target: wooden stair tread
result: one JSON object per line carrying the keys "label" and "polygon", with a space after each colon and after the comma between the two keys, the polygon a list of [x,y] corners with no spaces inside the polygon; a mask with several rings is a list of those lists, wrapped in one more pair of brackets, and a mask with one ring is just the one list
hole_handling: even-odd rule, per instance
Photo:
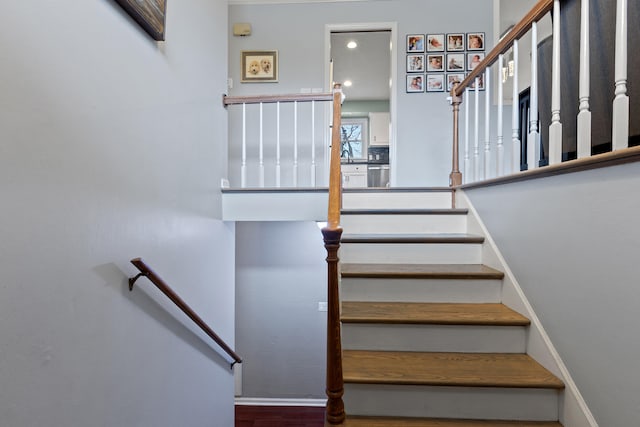
{"label": "wooden stair tread", "polygon": [[416,234],[412,233],[375,233],[371,234],[342,234],[341,243],[484,243],[484,236],[473,235],[462,233],[420,233]]}
{"label": "wooden stair tread", "polygon": [[373,417],[347,416],[347,420],[340,426],[345,427],[488,427],[492,426],[499,427],[563,427],[560,423],[556,422],[540,421],[521,421],[475,420],[453,419],[413,418],[389,417]]}
{"label": "wooden stair tread", "polygon": [[487,387],[542,388],[563,389],[564,383],[526,354],[480,353],[408,352],[380,351],[346,350],[343,353],[343,370],[345,383],[424,385],[438,386]]}
{"label": "wooden stair tread", "polygon": [[355,263],[341,263],[341,277],[348,277],[381,278],[420,278],[443,279],[496,279],[500,280],[504,277],[504,273],[484,265],[480,264],[377,264]]}
{"label": "wooden stair tread", "polygon": [[452,325],[488,325],[511,326],[526,326],[530,324],[530,320],[500,303],[417,303],[395,302],[358,302],[344,301],[342,305],[342,312],[341,319],[343,323],[373,323],[396,324],[429,324]]}
{"label": "wooden stair tread", "polygon": [[468,214],[468,209],[454,208],[426,208],[422,209],[404,208],[395,208],[377,209],[373,208],[369,209],[365,208],[354,208],[350,209],[345,209],[341,210],[341,215],[464,215]]}

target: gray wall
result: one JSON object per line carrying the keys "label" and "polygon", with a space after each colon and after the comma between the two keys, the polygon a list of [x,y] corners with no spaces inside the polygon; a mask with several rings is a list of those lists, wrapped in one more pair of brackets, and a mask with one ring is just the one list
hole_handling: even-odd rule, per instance
{"label": "gray wall", "polygon": [[[405,75],[406,67],[405,36],[411,33],[435,33],[485,31],[487,46],[492,46],[493,22],[493,0],[484,0],[471,2],[463,0],[382,0],[373,2],[249,5],[229,5],[229,23],[250,22],[254,33],[249,37],[229,37],[229,76],[236,82],[230,91],[232,95],[290,93],[297,93],[302,88],[327,88],[329,77],[324,75],[325,24],[334,24],[373,22],[398,22],[397,40],[392,41],[397,45],[398,83],[395,88],[398,98],[397,125],[398,135],[396,154],[397,186],[414,186],[447,185],[451,162],[452,114],[444,93],[405,94]],[[279,84],[239,84],[240,50],[279,49],[280,67]],[[236,163],[238,151],[232,154],[230,166]]]}
{"label": "gray wall", "polygon": [[640,186],[640,163],[524,182],[466,191],[516,276],[599,424],[608,427],[626,427],[638,424],[640,417],[640,368],[640,343],[637,338],[640,312],[639,268],[637,258],[640,230],[637,216],[640,206],[637,190]]}
{"label": "gray wall", "polygon": [[154,43],[113,0],[63,1],[52,2],[4,2],[5,21],[0,28],[0,94],[0,196],[0,398],[0,425],[16,427],[39,426],[207,426],[228,427],[233,424],[233,378],[226,360],[143,278],[130,294],[125,280],[135,272],[128,260],[141,255],[225,338],[234,345],[234,226],[220,222],[219,182],[225,171],[226,116],[219,100],[226,83],[227,33],[226,2],[219,0],[192,0],[169,2],[165,43]]}
{"label": "gray wall", "polygon": [[243,371],[243,397],[292,398],[325,398],[325,372],[326,312],[318,312],[318,302],[326,301],[327,286],[326,255],[320,231],[314,222],[290,222],[258,223],[246,222],[237,224],[236,269],[236,330],[238,351],[244,356]]}

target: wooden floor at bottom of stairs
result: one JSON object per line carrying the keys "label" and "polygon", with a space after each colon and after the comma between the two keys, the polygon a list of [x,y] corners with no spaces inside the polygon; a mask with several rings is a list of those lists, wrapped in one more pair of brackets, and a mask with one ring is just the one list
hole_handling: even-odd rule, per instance
{"label": "wooden floor at bottom of stairs", "polygon": [[348,417],[343,424],[337,425],[332,425],[325,422],[325,427],[425,427],[488,427],[492,426],[497,427],[562,427],[561,423],[540,421],[535,422],[529,421],[507,421],[485,420],[466,420],[444,419],[393,418],[380,417]]}

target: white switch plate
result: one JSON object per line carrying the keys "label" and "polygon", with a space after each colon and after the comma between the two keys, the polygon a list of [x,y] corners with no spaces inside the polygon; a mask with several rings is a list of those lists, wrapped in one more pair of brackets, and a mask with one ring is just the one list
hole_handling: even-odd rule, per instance
{"label": "white switch plate", "polygon": [[327,312],[328,310],[328,303],[326,302],[318,302],[318,311],[321,312]]}

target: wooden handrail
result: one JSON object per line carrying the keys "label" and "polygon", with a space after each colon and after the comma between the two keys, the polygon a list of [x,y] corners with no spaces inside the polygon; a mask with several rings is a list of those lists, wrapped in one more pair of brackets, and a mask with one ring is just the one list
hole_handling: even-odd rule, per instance
{"label": "wooden handrail", "polygon": [[334,87],[333,100],[333,115],[329,187],[328,217],[327,226],[322,229],[325,247],[327,251],[328,285],[327,340],[327,346],[326,393],[328,397],[326,411],[326,420],[330,425],[342,424],[345,418],[344,404],[342,398],[344,391],[344,384],[342,366],[341,334],[340,317],[338,252],[342,233],[340,225],[341,194],[342,188],[340,166],[340,150],[341,140],[340,136],[342,92],[339,83]]}
{"label": "wooden handrail", "polygon": [[226,107],[227,105],[244,104],[269,103],[285,102],[293,102],[297,101],[301,102],[320,101],[332,101],[335,96],[331,93],[314,93],[308,94],[303,94],[268,95],[244,96],[223,96],[223,103]]}
{"label": "wooden handrail", "polygon": [[192,310],[171,288],[167,283],[154,272],[151,269],[141,258],[134,258],[130,262],[141,272],[133,278],[129,278],[129,288],[132,292],[135,281],[142,276],[146,277],[163,293],[187,315],[192,320],[230,356],[234,360],[231,364],[231,369],[237,363],[242,363],[242,359]]}
{"label": "wooden handrail", "polygon": [[481,74],[498,59],[499,55],[503,54],[509,50],[515,40],[520,38],[529,31],[533,23],[538,21],[544,17],[553,7],[554,0],[539,0],[521,21],[513,27],[485,57],[461,83],[457,87],[454,93],[458,96],[462,95],[467,87],[471,85],[477,77]]}

